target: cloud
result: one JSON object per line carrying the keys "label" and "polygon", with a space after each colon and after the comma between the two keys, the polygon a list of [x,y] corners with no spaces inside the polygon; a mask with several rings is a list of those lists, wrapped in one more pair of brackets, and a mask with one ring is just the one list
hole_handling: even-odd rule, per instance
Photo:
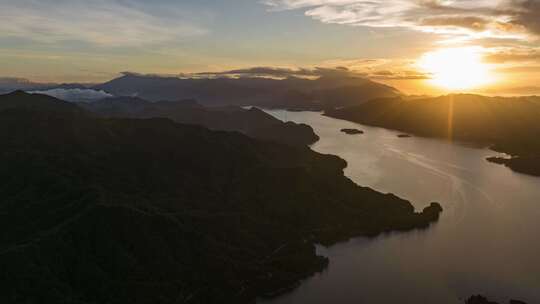
{"label": "cloud", "polygon": [[540,2],[537,0],[512,0],[512,6],[515,10],[514,15],[511,21],[512,24],[516,24],[524,27],[535,34],[540,35]]}
{"label": "cloud", "polygon": [[430,79],[432,76],[418,71],[410,70],[395,71],[385,70],[378,71],[374,71],[366,76],[371,79],[384,80],[421,80]]}
{"label": "cloud", "polygon": [[430,17],[422,19],[419,23],[421,26],[444,27],[451,27],[464,28],[475,31],[482,31],[487,29],[490,23],[490,20],[484,18],[472,16],[466,16],[462,17],[458,16],[445,16],[441,17]]}
{"label": "cloud", "polygon": [[64,41],[79,41],[99,46],[138,46],[162,43],[204,34],[206,30],[196,25],[187,13],[171,7],[167,9],[161,8],[157,5],[149,5],[139,0],[94,0],[90,1],[82,0],[0,0],[0,37],[14,37],[28,39],[45,43],[54,43]]}
{"label": "cloud", "polygon": [[[504,87],[488,88],[480,91],[481,93],[493,95],[520,96],[525,96],[540,95],[540,86],[523,86],[519,87]],[[534,100],[540,100],[539,98]]]}
{"label": "cloud", "polygon": [[332,60],[324,62],[323,66],[327,67],[338,66],[342,66],[347,67],[350,72],[373,80],[420,80],[431,79],[432,75],[424,73],[418,70],[416,60],[398,59],[383,59],[371,58],[373,59],[339,60]]}
{"label": "cloud", "polygon": [[486,58],[486,62],[497,63],[522,62],[540,62],[540,49],[534,48],[508,48],[491,53]]}
{"label": "cloud", "polygon": [[530,76],[532,76],[529,74],[536,73],[540,73],[540,66],[538,65],[519,65],[517,66],[513,66],[498,68],[497,71],[504,73],[512,73],[516,74],[517,73],[522,74],[526,74]]}
{"label": "cloud", "polygon": [[341,24],[372,27],[404,27],[422,31],[451,35],[461,36],[470,39],[501,38],[525,39],[531,34],[540,34],[540,4],[537,0],[393,0],[269,0],[262,2],[274,10],[295,10],[302,9],[307,16],[325,23]]}
{"label": "cloud", "polygon": [[259,76],[263,77],[265,76],[276,77],[302,76],[319,76],[315,70],[311,69],[292,69],[288,68],[268,67],[252,67],[252,68],[232,70],[221,72],[218,74],[227,75],[255,76]]}
{"label": "cloud", "polygon": [[0,92],[9,92],[15,90],[33,89],[46,87],[51,84],[43,83],[39,83],[33,82],[25,78],[11,77],[0,77]]}
{"label": "cloud", "polygon": [[91,89],[49,89],[51,90],[37,91],[33,91],[30,93],[42,94],[51,96],[62,100],[74,102],[89,102],[98,100],[114,96],[103,91],[99,91]]}
{"label": "cloud", "polygon": [[30,82],[29,80],[24,78],[10,77],[0,77],[0,87],[7,87],[20,86],[24,86],[30,84]]}
{"label": "cloud", "polygon": [[329,62],[324,66],[309,68],[293,68],[271,67],[255,67],[217,72],[208,72],[193,74],[184,74],[183,76],[189,78],[203,77],[207,78],[224,77],[258,77],[277,78],[281,79],[291,77],[316,78],[324,77],[331,78],[351,78],[349,77],[383,80],[410,80],[429,79],[431,76],[415,70],[410,66],[402,61],[373,59],[363,59],[359,60],[340,60]]}
{"label": "cloud", "polygon": [[269,77],[276,78],[299,77],[355,77],[364,76],[363,74],[352,71],[345,67],[326,67],[304,68],[293,69],[291,68],[269,67],[253,67],[251,68],[231,70],[219,72],[211,72],[197,73],[196,76],[217,77],[221,76],[230,77]]}
{"label": "cloud", "polygon": [[143,77],[147,77],[151,78],[155,77],[160,78],[164,78],[171,77],[175,78],[179,76],[178,74],[169,74],[149,73],[142,73],[130,71],[124,71],[119,73],[120,74],[123,76]]}

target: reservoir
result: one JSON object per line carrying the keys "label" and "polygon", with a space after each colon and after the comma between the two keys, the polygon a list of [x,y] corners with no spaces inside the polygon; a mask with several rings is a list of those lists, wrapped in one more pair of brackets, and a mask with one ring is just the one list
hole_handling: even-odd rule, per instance
{"label": "reservoir", "polygon": [[[318,247],[318,253],[330,258],[330,265],[324,272],[307,279],[294,291],[278,298],[259,302],[266,304],[330,303],[353,304],[392,304],[413,303],[462,304],[470,295],[481,294],[505,303],[511,298],[525,301],[531,304],[540,303],[540,178],[515,173],[503,166],[487,162],[486,157],[501,155],[486,148],[442,140],[417,137],[398,137],[401,132],[367,126],[326,117],[316,112],[291,112],[280,110],[266,111],[281,120],[309,124],[322,139],[311,147],[317,152],[336,155],[346,160],[348,164],[345,174],[356,183],[386,193],[392,193],[410,201],[419,210],[435,201],[442,204],[444,210],[440,221],[426,230],[385,235],[374,239],[357,238],[328,248]],[[349,128],[362,130],[365,134],[349,135],[339,130]]]}

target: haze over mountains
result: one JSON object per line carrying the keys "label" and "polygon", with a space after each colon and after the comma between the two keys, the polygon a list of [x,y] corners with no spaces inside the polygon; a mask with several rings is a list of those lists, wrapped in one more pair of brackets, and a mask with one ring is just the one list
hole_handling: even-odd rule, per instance
{"label": "haze over mountains", "polygon": [[104,83],[92,85],[70,84],[55,85],[51,84],[39,84],[21,80],[24,84],[9,82],[4,82],[3,91],[8,92],[19,89],[47,94],[72,101],[90,101],[113,96],[137,97],[150,101],[172,101],[193,99],[205,106],[249,105],[295,109],[306,109],[319,110],[323,108],[352,105],[375,98],[394,97],[401,95],[399,91],[392,87],[366,79],[345,69],[322,69],[293,71],[270,68],[255,68],[244,70],[232,71],[210,75],[192,75],[188,77],[149,75],[126,72],[120,77]]}
{"label": "haze over mountains", "polygon": [[220,302],[253,303],[256,296],[274,295],[296,286],[300,280],[323,269],[329,261],[316,255],[314,243],[330,244],[355,236],[373,236],[387,231],[425,228],[439,217],[442,208],[435,202],[418,214],[410,203],[390,194],[384,194],[358,186],[342,174],[346,163],[338,157],[318,154],[304,146],[295,146],[257,140],[236,132],[212,131],[199,126],[180,124],[168,119],[101,118],[77,105],[47,96],[27,94],[19,91],[0,97],[0,137],[3,143],[0,158],[0,258],[0,302],[5,303],[215,303]]}
{"label": "haze over mountains", "polygon": [[309,126],[291,126],[285,128],[267,115],[255,109],[249,113],[233,106],[256,106],[297,110],[325,110],[327,115],[362,123],[395,129],[420,135],[454,139],[490,145],[495,149],[512,155],[511,159],[491,158],[490,161],[506,165],[519,172],[540,175],[539,162],[540,150],[533,136],[538,130],[537,117],[540,97],[491,97],[469,94],[456,94],[438,97],[406,96],[392,87],[363,78],[345,69],[288,70],[268,68],[252,68],[187,78],[129,73],[105,83],[94,85],[66,84],[59,85],[47,84],[39,86],[28,81],[13,79],[4,81],[3,89],[9,91],[8,87],[27,89],[76,102],[87,102],[86,108],[101,115],[113,117],[131,117],[135,118],[166,117],[182,123],[193,123],[220,130],[235,130],[258,138],[278,140],[289,143],[310,144],[318,139]]}
{"label": "haze over mountains", "polygon": [[341,73],[325,75],[315,79],[307,79],[291,76],[284,79],[277,79],[254,77],[202,79],[183,79],[176,77],[165,78],[156,76],[127,73],[122,77],[94,87],[117,96],[135,96],[152,101],[166,100],[195,99],[202,104],[214,106],[223,105],[255,105],[260,106],[311,109],[320,109],[326,107],[344,106],[358,103],[359,99],[366,101],[374,98],[398,96],[400,93],[394,88],[359,77],[354,77],[346,73]]}
{"label": "haze over mountains", "polygon": [[92,85],[69,84],[55,85],[49,84],[38,86],[27,81],[13,79],[4,82],[3,89],[24,87],[34,91],[76,102],[87,102],[86,108],[103,116],[140,118],[166,117],[182,123],[193,123],[220,130],[235,130],[257,138],[279,140],[290,144],[296,142],[302,145],[315,142],[318,138],[308,126],[291,126],[285,128],[260,111],[254,109],[250,112],[229,106],[256,106],[297,110],[325,110],[327,115],[366,124],[395,129],[420,135],[461,140],[492,146],[496,150],[511,154],[511,159],[489,158],[494,162],[506,165],[519,172],[540,175],[539,162],[540,150],[533,136],[538,130],[537,117],[539,110],[540,97],[491,97],[469,94],[454,94],[440,97],[406,96],[394,88],[364,78],[346,69],[291,70],[268,68],[254,68],[199,76],[179,77],[125,73],[120,77],[102,84]]}
{"label": "haze over mountains", "polygon": [[46,83],[34,82],[28,79],[23,78],[7,77],[0,77],[0,93],[8,93],[16,90],[35,91],[41,90],[62,89],[70,90],[71,89],[88,89],[95,84],[88,84],[66,83],[61,84],[55,83]]}

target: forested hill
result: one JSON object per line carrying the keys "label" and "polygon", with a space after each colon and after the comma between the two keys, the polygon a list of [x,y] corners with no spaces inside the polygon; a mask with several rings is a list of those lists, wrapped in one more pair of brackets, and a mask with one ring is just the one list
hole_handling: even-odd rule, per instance
{"label": "forested hill", "polygon": [[540,176],[540,141],[537,136],[540,132],[540,97],[516,97],[512,98],[496,97],[490,97],[466,94],[455,94],[440,97],[409,100],[401,98],[378,99],[353,107],[347,107],[326,111],[326,115],[364,124],[399,130],[419,135],[471,142],[489,146],[496,150],[512,155],[512,159],[496,158],[489,160],[504,164],[516,171]]}
{"label": "forested hill", "polygon": [[356,185],[343,175],[344,161],[336,157],[317,154],[309,149],[258,141],[237,133],[212,131],[199,127],[179,124],[167,119],[101,119],[84,112],[62,110],[68,104],[40,101],[41,96],[19,94],[26,106],[7,105],[12,97],[0,96],[0,231],[0,303],[9,303],[253,303],[256,296],[271,295],[295,286],[302,279],[324,268],[328,261],[315,255],[314,243],[330,244],[357,235],[376,235],[384,231],[424,228],[437,219],[441,210],[439,204],[433,204],[421,213],[415,213],[411,204],[392,195],[385,195]]}
{"label": "forested hill", "polygon": [[255,108],[247,109],[235,106],[221,107],[206,107],[189,100],[151,102],[135,97],[113,97],[89,103],[79,103],[80,106],[101,116],[115,118],[152,118],[161,117],[168,118],[180,123],[199,125],[215,130],[236,131],[254,138],[297,146],[306,146],[317,142],[319,138],[310,126],[291,122],[283,122],[259,109]]}

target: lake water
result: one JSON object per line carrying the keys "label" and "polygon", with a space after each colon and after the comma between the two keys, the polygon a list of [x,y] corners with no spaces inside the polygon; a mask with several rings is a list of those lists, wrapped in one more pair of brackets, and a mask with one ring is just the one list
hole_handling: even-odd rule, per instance
{"label": "lake water", "polygon": [[[310,124],[322,139],[311,148],[321,153],[338,155],[349,163],[344,173],[357,184],[370,187],[381,192],[389,192],[409,200],[420,210],[433,201],[440,202],[445,210],[439,222],[426,231],[387,235],[371,240],[359,238],[327,248],[319,247],[319,254],[329,257],[330,265],[324,272],[308,279],[296,290],[279,298],[258,303],[270,304],[329,303],[354,304],[401,303],[452,304],[463,303],[464,299],[474,294],[482,294],[505,303],[510,297],[524,300],[531,304],[540,303],[540,178],[515,173],[505,167],[487,162],[484,158],[499,154],[489,150],[441,140],[414,137],[410,138],[397,138],[399,132],[366,126],[326,117],[314,112],[267,111],[272,115],[286,121]],[[347,135],[339,131],[343,128],[357,128],[364,131],[364,135]]]}

